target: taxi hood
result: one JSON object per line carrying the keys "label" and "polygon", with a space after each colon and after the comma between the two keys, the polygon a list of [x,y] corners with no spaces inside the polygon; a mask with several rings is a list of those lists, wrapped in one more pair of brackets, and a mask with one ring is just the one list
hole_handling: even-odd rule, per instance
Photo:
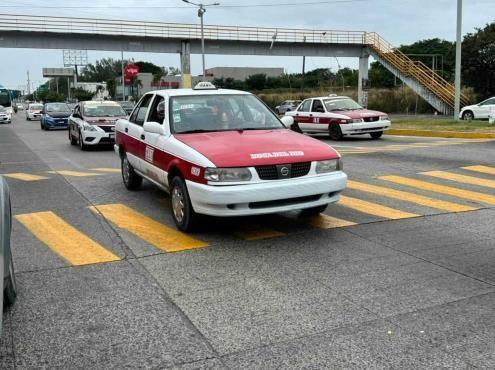
{"label": "taxi hood", "polygon": [[387,116],[387,114],[383,113],[383,112],[365,109],[358,109],[356,110],[348,111],[344,110],[340,111],[332,111],[332,113],[335,113],[346,116],[352,119],[359,119],[369,117],[383,116]]}
{"label": "taxi hood", "polygon": [[176,138],[205,156],[218,167],[247,167],[261,165],[269,165],[322,160],[339,158],[340,156],[332,147],[315,139],[294,132],[286,129],[278,129],[276,130],[232,131],[184,134],[174,134]]}

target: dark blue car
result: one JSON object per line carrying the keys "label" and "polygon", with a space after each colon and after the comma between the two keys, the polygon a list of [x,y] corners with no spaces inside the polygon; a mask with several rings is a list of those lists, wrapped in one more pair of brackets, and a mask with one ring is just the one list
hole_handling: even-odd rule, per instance
{"label": "dark blue car", "polygon": [[71,110],[67,103],[46,103],[43,108],[42,114],[40,120],[40,125],[42,130],[57,129],[68,129],[68,118],[71,114]]}

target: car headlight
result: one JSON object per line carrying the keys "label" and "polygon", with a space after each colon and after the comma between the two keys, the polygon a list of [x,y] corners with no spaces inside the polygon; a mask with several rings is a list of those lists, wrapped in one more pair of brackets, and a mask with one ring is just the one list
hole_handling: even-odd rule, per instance
{"label": "car headlight", "polygon": [[216,182],[226,182],[247,181],[251,180],[252,176],[248,168],[205,168],[205,179],[209,181]]}
{"label": "car headlight", "polygon": [[95,127],[91,125],[86,124],[84,125],[83,126],[83,130],[86,131],[96,131],[96,128]]}
{"label": "car headlight", "polygon": [[343,169],[343,164],[341,158],[337,159],[318,161],[316,164],[316,169],[315,169],[317,174],[326,173],[337,171],[339,171]]}
{"label": "car headlight", "polygon": [[389,119],[388,115],[382,115],[384,116],[379,116],[379,119],[380,121],[385,120],[389,120]]}

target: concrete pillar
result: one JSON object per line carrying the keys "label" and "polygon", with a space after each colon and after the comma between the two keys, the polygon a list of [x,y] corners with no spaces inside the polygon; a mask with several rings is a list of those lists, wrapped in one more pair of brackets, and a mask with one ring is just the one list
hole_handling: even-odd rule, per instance
{"label": "concrete pillar", "polygon": [[181,52],[181,62],[182,84],[181,88],[191,88],[191,79],[190,56],[190,42],[188,41],[182,41]]}
{"label": "concrete pillar", "polygon": [[358,103],[364,107],[367,107],[368,103],[368,92],[369,84],[368,80],[369,58],[369,54],[363,53],[359,58],[359,65],[358,88]]}

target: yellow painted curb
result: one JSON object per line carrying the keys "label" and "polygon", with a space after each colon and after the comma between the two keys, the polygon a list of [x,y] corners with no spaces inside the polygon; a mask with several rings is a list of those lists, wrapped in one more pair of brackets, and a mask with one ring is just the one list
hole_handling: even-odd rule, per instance
{"label": "yellow painted curb", "polygon": [[384,133],[388,135],[413,136],[429,137],[452,138],[477,139],[495,139],[495,133],[473,132],[440,131],[426,130],[404,129],[390,129]]}

